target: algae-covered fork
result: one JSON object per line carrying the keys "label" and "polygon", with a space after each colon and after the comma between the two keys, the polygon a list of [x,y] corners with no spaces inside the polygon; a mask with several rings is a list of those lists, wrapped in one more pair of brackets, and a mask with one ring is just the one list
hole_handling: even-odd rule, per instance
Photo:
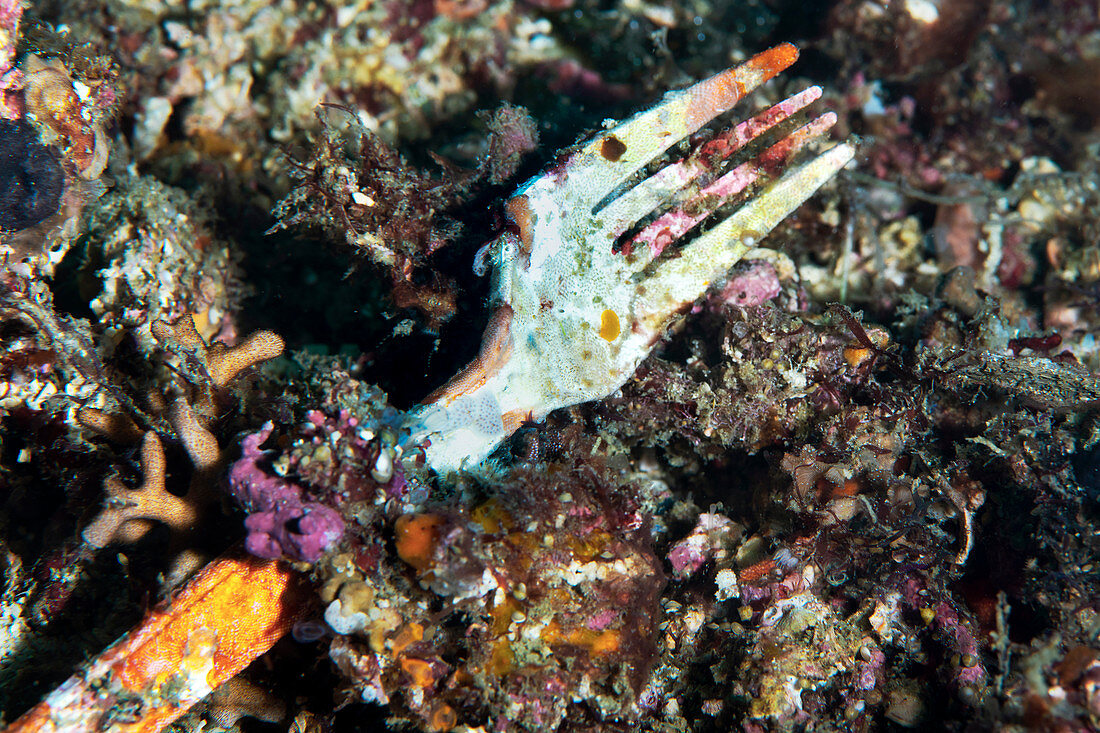
{"label": "algae-covered fork", "polygon": [[[429,465],[442,473],[477,464],[524,420],[541,417],[556,408],[604,397],[623,384],[662,336],[670,323],[763,237],[853,157],[853,148],[844,142],[788,170],[792,155],[831,126],[836,118],[827,113],[799,127],[792,118],[821,94],[814,86],[703,143],[679,160],[660,166],[662,156],[797,59],[796,48],[784,44],[667,98],[653,107],[594,136],[523,187],[505,205],[512,226],[494,242],[496,309],[478,358],[409,417],[412,441],[424,444]],[[8,728],[8,733],[47,731],[157,731],[269,648],[297,620],[305,603],[298,574],[280,562],[229,556],[215,561],[128,634]]]}
{"label": "algae-covered fork", "polygon": [[702,128],[797,59],[796,47],[785,44],[759,54],[745,63],[668,96],[657,105],[607,129],[568,153],[547,171],[523,185],[505,206],[510,226],[493,244],[496,307],[477,359],[409,416],[413,442],[426,442],[428,463],[440,473],[476,465],[525,420],[542,418],[551,410],[605,397],[624,384],[674,320],[781,221],[854,157],[853,148],[844,142],[784,172],[795,153],[833,126],[836,116],[829,112],[799,127],[792,117],[820,96],[820,87],[810,87],[699,145],[684,158],[660,166],[667,151]]}

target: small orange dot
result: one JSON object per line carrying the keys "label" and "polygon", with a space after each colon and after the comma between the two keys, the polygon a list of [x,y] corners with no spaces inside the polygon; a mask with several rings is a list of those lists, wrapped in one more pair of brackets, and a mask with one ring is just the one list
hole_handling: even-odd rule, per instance
{"label": "small orange dot", "polygon": [[599,333],[600,337],[609,342],[614,341],[620,335],[621,329],[619,317],[613,310],[607,309],[601,315],[601,323]]}
{"label": "small orange dot", "polygon": [[445,704],[443,704],[432,712],[429,725],[432,731],[448,731],[454,728],[457,724],[457,715],[453,708]]}
{"label": "small orange dot", "polygon": [[435,676],[432,670],[431,664],[426,660],[414,658],[403,658],[400,663],[402,670],[407,674],[414,685],[422,688],[427,687],[433,684],[435,680]]}
{"label": "small orange dot", "polygon": [[395,656],[401,654],[407,647],[414,643],[421,641],[424,636],[424,629],[422,625],[414,622],[412,622],[403,626],[391,639],[391,648]]}
{"label": "small orange dot", "polygon": [[617,162],[627,150],[627,146],[623,142],[613,135],[610,135],[602,141],[600,151],[602,156],[606,159],[612,162]]}
{"label": "small orange dot", "polygon": [[843,356],[849,367],[853,369],[857,368],[867,361],[872,355],[872,350],[861,347],[846,347],[843,351]]}
{"label": "small orange dot", "polygon": [[442,517],[432,514],[407,514],[399,517],[395,524],[396,546],[398,555],[408,564],[420,571],[428,570],[434,563],[434,549],[438,538],[439,528],[445,521]]}
{"label": "small orange dot", "polygon": [[614,652],[619,649],[619,632],[614,630],[606,630],[591,640],[591,653],[598,655],[602,655]]}

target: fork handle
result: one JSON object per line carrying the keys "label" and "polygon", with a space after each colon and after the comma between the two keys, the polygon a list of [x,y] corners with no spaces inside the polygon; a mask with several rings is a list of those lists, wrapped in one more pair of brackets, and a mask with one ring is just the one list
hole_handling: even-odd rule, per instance
{"label": "fork handle", "polygon": [[406,425],[411,431],[410,444],[427,443],[425,450],[428,465],[442,475],[458,470],[464,466],[472,467],[481,462],[511,431],[507,430],[498,399],[491,389],[481,388],[448,401],[442,400],[426,404],[410,412]]}

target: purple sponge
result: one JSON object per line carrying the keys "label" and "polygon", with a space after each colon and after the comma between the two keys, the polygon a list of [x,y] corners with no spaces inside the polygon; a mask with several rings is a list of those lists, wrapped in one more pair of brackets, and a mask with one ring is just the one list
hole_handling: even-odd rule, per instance
{"label": "purple sponge", "polygon": [[265,455],[259,446],[267,439],[274,427],[269,421],[259,432],[245,437],[242,442],[242,457],[232,465],[229,475],[230,491],[250,515],[244,523],[249,532],[245,547],[251,554],[264,558],[286,557],[295,560],[314,562],[335,542],[342,536],[345,524],[337,511],[316,502],[303,501],[303,488],[265,471],[261,465]]}

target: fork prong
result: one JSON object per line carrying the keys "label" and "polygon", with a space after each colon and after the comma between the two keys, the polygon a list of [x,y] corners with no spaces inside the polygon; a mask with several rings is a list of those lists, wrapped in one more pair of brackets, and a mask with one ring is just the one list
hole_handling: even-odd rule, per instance
{"label": "fork prong", "polygon": [[685,90],[667,95],[664,101],[596,136],[572,155],[567,164],[570,177],[586,184],[582,199],[592,205],[596,204],[654,159],[679,141],[694,133],[717,116],[729,110],[742,98],[795,62],[798,57],[798,49],[790,44],[782,44],[758,54],[744,63],[700,82]]}
{"label": "fork prong", "polygon": [[820,87],[812,86],[772,106],[752,118],[743,121],[701,145],[685,159],[667,166],[613,200],[598,214],[610,239],[616,239],[637,222],[667,202],[673,194],[708,176],[714,177],[722,163],[754,140],[799,112],[819,98],[822,92]]}
{"label": "fork prong", "polygon": [[854,158],[855,150],[850,144],[841,143],[785,174],[724,220],[682,249],[679,257],[662,262],[647,282],[647,290],[660,294],[651,305],[645,320],[661,321],[646,324],[652,328],[660,328],[668,314],[699,297],[712,283],[724,277],[728,270],[782,220],[808,199],[822,185]]}
{"label": "fork prong", "polygon": [[807,143],[828,131],[836,122],[836,115],[830,112],[820,116],[781,139],[753,159],[742,164],[695,192],[687,199],[655,220],[624,244],[624,250],[635,254],[637,267],[643,267],[659,255],[665,247],[677,240],[727,202],[761,179],[771,176],[785,166]]}

